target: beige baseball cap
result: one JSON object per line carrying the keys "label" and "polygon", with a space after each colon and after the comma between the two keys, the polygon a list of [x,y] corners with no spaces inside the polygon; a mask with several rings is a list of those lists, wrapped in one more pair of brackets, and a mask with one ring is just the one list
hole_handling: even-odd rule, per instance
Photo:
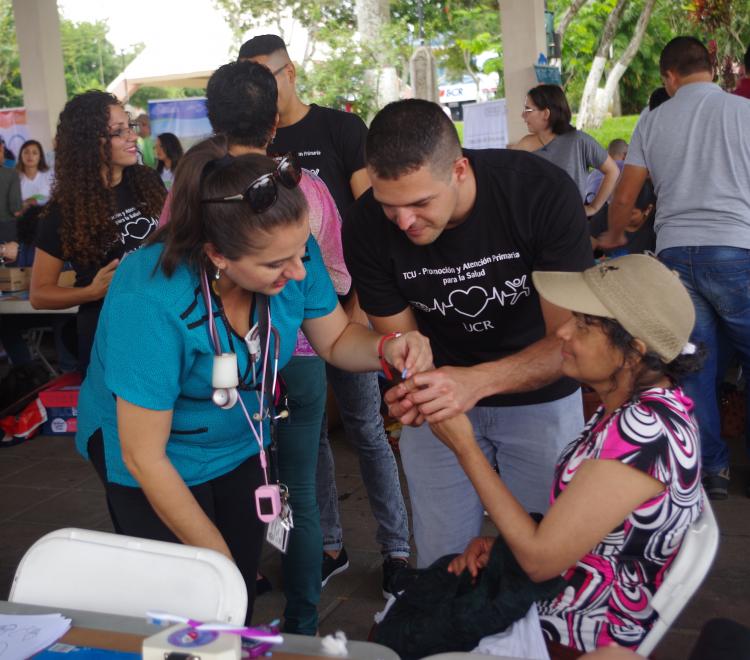
{"label": "beige baseball cap", "polygon": [[553,304],[575,312],[614,319],[618,322],[634,337],[640,339],[665,362],[670,362],[686,348],[695,320],[695,310],[689,294],[676,273],[670,270],[656,258],[641,254],[633,254],[610,260],[581,272],[554,272],[535,271],[532,275],[533,282],[540,295]]}

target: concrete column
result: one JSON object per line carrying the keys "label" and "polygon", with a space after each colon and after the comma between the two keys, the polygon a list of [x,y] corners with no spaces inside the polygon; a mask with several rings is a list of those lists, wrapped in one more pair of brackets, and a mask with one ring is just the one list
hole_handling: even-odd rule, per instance
{"label": "concrete column", "polygon": [[544,0],[499,0],[501,16],[504,69],[505,95],[508,115],[508,138],[510,144],[516,142],[528,132],[521,116],[526,91],[537,84],[533,66],[537,61],[539,53],[546,53]]}
{"label": "concrete column", "polygon": [[61,45],[58,10],[56,0],[13,0],[13,7],[19,53],[22,85],[30,137],[39,140],[47,152],[52,150],[58,117],[67,99]]}

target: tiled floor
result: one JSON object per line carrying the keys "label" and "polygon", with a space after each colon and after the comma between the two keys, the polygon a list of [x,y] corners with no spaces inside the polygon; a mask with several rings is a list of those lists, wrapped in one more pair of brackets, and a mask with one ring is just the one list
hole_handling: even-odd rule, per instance
{"label": "tiled floor", "polygon": [[[92,468],[74,452],[72,437],[39,437],[15,447],[0,450],[0,597],[6,597],[18,561],[31,543],[50,530],[69,526],[111,530],[100,484]],[[381,594],[381,557],[374,540],[376,526],[370,512],[355,455],[340,435],[336,434],[333,441],[346,545],[351,565],[347,572],[332,579],[324,591],[320,607],[322,633],[344,630],[351,639],[365,639],[370,629],[373,614],[384,606]],[[719,556],[708,578],[655,654],[659,660],[681,660],[685,658],[702,624],[711,617],[726,616],[750,626],[750,500],[744,496],[744,484],[750,481],[750,468],[740,447],[734,447],[737,460],[733,470],[732,496],[726,501],[713,504],[722,532]],[[277,589],[256,601],[257,620],[269,620],[280,615],[283,608],[283,594]],[[266,547],[263,569],[275,585],[280,585],[280,568],[273,551]]]}

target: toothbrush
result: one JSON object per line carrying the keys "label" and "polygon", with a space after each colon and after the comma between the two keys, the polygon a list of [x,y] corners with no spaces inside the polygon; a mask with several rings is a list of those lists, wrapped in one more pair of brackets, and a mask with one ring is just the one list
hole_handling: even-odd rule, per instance
{"label": "toothbrush", "polygon": [[147,622],[157,625],[175,624],[177,623],[184,624],[196,630],[222,632],[239,635],[244,638],[250,639],[258,642],[262,642],[270,644],[279,644],[283,642],[283,637],[260,629],[235,625],[226,623],[205,623],[178,615],[155,611],[148,611],[146,614]]}

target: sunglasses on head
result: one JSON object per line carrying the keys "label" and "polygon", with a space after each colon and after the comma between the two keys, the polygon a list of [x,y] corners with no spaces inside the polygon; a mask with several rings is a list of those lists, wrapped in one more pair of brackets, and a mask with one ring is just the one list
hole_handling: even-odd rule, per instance
{"label": "sunglasses on head", "polygon": [[301,169],[294,155],[290,153],[273,159],[276,163],[276,168],[271,172],[262,175],[251,182],[243,193],[223,197],[202,199],[201,203],[247,202],[255,213],[261,213],[271,207],[276,201],[278,197],[277,182],[289,189],[296,188],[301,178]]}

